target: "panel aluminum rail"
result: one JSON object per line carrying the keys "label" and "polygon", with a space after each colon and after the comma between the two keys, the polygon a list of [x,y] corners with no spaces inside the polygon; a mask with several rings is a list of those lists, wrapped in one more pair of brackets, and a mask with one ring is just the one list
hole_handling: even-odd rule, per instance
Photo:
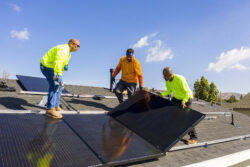
{"label": "panel aluminum rail", "polygon": [[170,152],[181,150],[193,148],[198,147],[206,147],[210,145],[222,143],[227,142],[238,140],[244,140],[248,138],[250,138],[250,134],[248,134],[246,135],[238,136],[227,138],[215,140],[203,142],[195,144],[189,145],[184,145],[172,147],[169,151]]}
{"label": "panel aluminum rail", "polygon": [[[76,94],[66,94],[62,93],[61,96],[68,97],[72,97],[87,98],[92,98],[96,96],[97,95],[93,95],[83,94],[84,95]],[[20,91],[19,93],[23,94],[38,95],[46,95],[49,93],[45,92],[41,92],[25,91]],[[104,98],[109,99],[115,99],[118,97],[114,96],[103,96]]]}
{"label": "panel aluminum rail", "polygon": [[[44,110],[9,110],[5,109],[7,110],[0,110],[0,114],[27,114],[31,113],[36,114],[45,114],[46,111]],[[85,110],[82,110],[78,111],[59,111],[59,113],[64,114],[89,114],[87,115],[92,114],[106,114],[109,112],[107,111],[97,111]]]}
{"label": "panel aluminum rail", "polygon": [[230,115],[233,113],[231,112],[202,112],[203,114],[208,115]]}

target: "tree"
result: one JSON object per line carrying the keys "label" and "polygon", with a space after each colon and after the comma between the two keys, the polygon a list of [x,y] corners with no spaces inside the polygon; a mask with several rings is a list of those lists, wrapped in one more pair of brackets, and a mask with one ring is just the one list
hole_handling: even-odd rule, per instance
{"label": "tree", "polygon": [[199,98],[200,93],[200,89],[201,85],[199,80],[198,80],[194,83],[194,87],[195,97],[198,98]]}
{"label": "tree", "polygon": [[215,82],[211,82],[210,86],[209,83],[207,79],[203,76],[202,76],[200,80],[197,80],[194,84],[194,89],[195,97],[196,97],[203,100],[207,101],[213,104],[217,104],[216,103],[218,100],[218,91],[215,84],[213,83]]}
{"label": "tree", "polygon": [[238,101],[234,95],[230,96],[231,97],[227,100],[225,100],[226,102],[231,103],[238,102]]}
{"label": "tree", "polygon": [[218,91],[215,84],[212,82],[211,83],[209,87],[209,91],[208,102],[213,103],[211,104],[216,104],[216,103],[218,100]]}
{"label": "tree", "polygon": [[240,100],[242,100],[243,96],[242,94],[240,97]]}
{"label": "tree", "polygon": [[4,70],[3,70],[2,74],[2,78],[5,79],[9,79],[10,75],[10,73]]}
{"label": "tree", "polygon": [[201,78],[200,85],[199,98],[206,101],[208,100],[209,92],[209,86],[208,81],[203,75]]}

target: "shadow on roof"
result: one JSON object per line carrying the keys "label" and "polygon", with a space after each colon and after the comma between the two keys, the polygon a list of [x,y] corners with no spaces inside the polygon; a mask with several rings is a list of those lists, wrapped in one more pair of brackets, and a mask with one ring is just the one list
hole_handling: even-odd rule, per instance
{"label": "shadow on roof", "polygon": [[41,109],[45,109],[42,107],[40,107],[29,103],[25,100],[20,98],[12,97],[0,97],[1,105],[2,105],[7,108],[9,109],[16,110],[27,110],[22,106],[35,107]]}
{"label": "shadow on roof", "polygon": [[114,108],[108,107],[106,105],[96,102],[83,100],[73,99],[70,100],[72,101],[68,101],[69,103],[80,104],[88,106],[91,106],[96,108],[100,108],[107,111],[110,111]]}

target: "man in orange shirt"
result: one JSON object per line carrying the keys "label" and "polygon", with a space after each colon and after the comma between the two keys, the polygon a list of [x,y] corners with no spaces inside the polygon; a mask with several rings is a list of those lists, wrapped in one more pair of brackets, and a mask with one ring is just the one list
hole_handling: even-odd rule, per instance
{"label": "man in orange shirt", "polygon": [[143,78],[141,68],[141,66],[139,62],[134,56],[134,51],[132,48],[128,48],[126,52],[126,56],[124,56],[120,59],[119,63],[116,68],[113,74],[114,79],[118,73],[122,70],[122,73],[120,81],[118,82],[114,91],[120,103],[124,102],[123,101],[123,97],[122,92],[126,89],[128,93],[128,98],[132,96],[135,93],[138,80],[139,80],[139,86],[140,90],[142,90],[143,82]]}

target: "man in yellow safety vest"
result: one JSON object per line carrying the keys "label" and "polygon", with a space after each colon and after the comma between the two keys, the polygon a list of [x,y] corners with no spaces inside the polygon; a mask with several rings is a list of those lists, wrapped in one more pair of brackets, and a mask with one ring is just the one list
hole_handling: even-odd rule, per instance
{"label": "man in yellow safety vest", "polygon": [[63,85],[62,76],[63,71],[67,71],[68,69],[68,63],[71,56],[71,52],[76,52],[80,47],[80,42],[76,39],[72,39],[70,40],[69,40],[68,44],[64,44],[56,46],[51,49],[45,54],[41,60],[40,65],[40,67],[41,71],[46,78],[49,84],[49,88],[47,105],[46,116],[49,116],[55,118],[62,118],[62,115],[56,111],[62,111],[62,110],[59,105],[60,105],[60,99]]}

